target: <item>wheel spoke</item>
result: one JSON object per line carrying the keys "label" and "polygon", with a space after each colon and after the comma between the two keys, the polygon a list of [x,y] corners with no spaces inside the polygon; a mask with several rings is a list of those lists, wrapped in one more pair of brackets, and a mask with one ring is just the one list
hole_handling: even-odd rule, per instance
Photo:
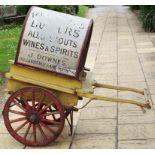
{"label": "wheel spoke", "polygon": [[51,132],[55,135],[56,135],[56,132],[51,128],[47,125],[42,122],[40,124],[45,128]]}
{"label": "wheel spoke", "polygon": [[[53,114],[52,115],[53,119],[56,120],[55,114],[57,114],[59,113],[55,113]],[[53,111],[51,107],[49,107],[49,109],[51,112],[59,112],[54,110],[55,111]]]}
{"label": "wheel spoke", "polygon": [[26,113],[18,111],[12,110],[10,108],[9,112],[20,115],[26,116]]}
{"label": "wheel spoke", "polygon": [[40,125],[39,123],[37,126],[40,131],[40,132],[44,138],[44,139],[48,139],[41,126]]}
{"label": "wheel spoke", "polygon": [[44,108],[39,111],[40,115],[42,113],[52,105],[53,104],[48,103],[50,104],[47,104]]}
{"label": "wheel spoke", "polygon": [[42,99],[40,99],[39,103],[38,101],[38,106],[37,110],[39,110],[42,104],[45,99],[46,95],[44,94]]}
{"label": "wheel spoke", "polygon": [[23,104],[24,104],[23,101],[23,99],[22,101],[20,96],[19,95],[20,99],[17,98],[19,97],[15,97],[15,98],[18,102],[22,104],[22,107],[23,106],[26,106],[24,105]]}
{"label": "wheel spoke", "polygon": [[54,112],[44,113],[40,115],[42,116],[48,116],[52,115],[59,114],[59,111],[52,111]]}
{"label": "wheel spoke", "polygon": [[53,121],[55,120],[50,120],[42,118],[41,117],[41,121],[45,123],[53,124],[56,125],[61,126],[61,122]]}
{"label": "wheel spoke", "polygon": [[56,119],[55,115],[52,115],[53,119],[56,120]]}
{"label": "wheel spoke", "polygon": [[32,106],[34,110],[35,108],[35,91],[33,89],[32,94]]}
{"label": "wheel spoke", "polygon": [[26,117],[22,117],[20,118],[9,121],[11,122],[9,123],[13,123],[21,121],[26,120]]}
{"label": "wheel spoke", "polygon": [[33,124],[33,133],[32,131],[33,136],[33,140],[35,143],[37,139],[36,138],[36,126],[37,125]]}
{"label": "wheel spoke", "polygon": [[26,111],[26,109],[22,106],[14,99],[13,98],[13,103],[21,109],[21,110]]}
{"label": "wheel spoke", "polygon": [[29,132],[31,127],[31,123],[30,122],[24,136],[24,138],[25,140]]}
{"label": "wheel spoke", "polygon": [[[26,100],[22,97],[20,98],[23,100],[26,107],[26,109],[30,109],[30,106]],[[24,96],[23,94],[22,96]]]}
{"label": "wheel spoke", "polygon": [[17,132],[25,126],[28,122],[29,121],[26,121],[17,128],[14,130]]}

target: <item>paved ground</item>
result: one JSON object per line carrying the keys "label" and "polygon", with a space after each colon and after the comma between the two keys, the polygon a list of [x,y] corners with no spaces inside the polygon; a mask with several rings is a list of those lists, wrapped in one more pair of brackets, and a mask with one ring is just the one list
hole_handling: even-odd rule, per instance
{"label": "paved ground", "polygon": [[[151,94],[152,99],[155,105],[155,47],[153,44],[154,34],[150,34],[143,31],[140,23],[134,13],[133,13],[125,6],[104,6],[90,9],[88,17],[94,19],[94,29],[87,59],[86,66],[93,70],[95,79],[99,82],[120,85],[131,86],[137,88],[142,88],[147,87]],[[155,148],[155,115],[154,106],[145,114],[142,113],[141,109],[135,106],[125,104],[97,101],[92,101],[89,106],[75,114],[74,131],[74,135],[71,137],[67,136],[69,131],[67,124],[60,138],[55,142],[49,146],[43,148],[97,148]],[[0,128],[0,148],[29,148],[29,147],[24,146],[17,142],[9,135],[4,126],[2,118],[1,117]],[[129,93],[113,91],[109,91],[98,89],[94,92],[99,95],[104,95],[116,97],[126,97],[139,100],[142,100],[139,95]],[[87,102],[84,100],[79,106]]]}

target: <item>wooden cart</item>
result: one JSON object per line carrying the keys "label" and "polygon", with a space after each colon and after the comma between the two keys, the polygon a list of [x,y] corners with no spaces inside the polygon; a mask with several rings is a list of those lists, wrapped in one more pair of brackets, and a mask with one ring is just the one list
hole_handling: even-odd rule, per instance
{"label": "wooden cart", "polygon": [[[54,141],[61,133],[64,127],[65,120],[66,118],[70,127],[71,135],[73,131],[73,111],[78,111],[77,105],[78,101],[85,97],[90,99],[82,108],[86,106],[90,101],[95,100],[99,100],[116,102],[123,103],[128,103],[136,105],[143,109],[149,109],[151,102],[149,93],[146,89],[140,90],[132,88],[115,86],[97,83],[89,73],[89,69],[84,68],[84,64],[86,57],[86,53],[88,48],[92,26],[88,26],[89,30],[83,42],[87,43],[82,49],[82,53],[79,58],[77,70],[75,77],[68,75],[60,74],[57,70],[57,72],[52,71],[48,72],[35,66],[25,65],[18,61],[20,57],[20,52],[25,26],[22,33],[15,62],[10,60],[10,72],[5,74],[8,80],[7,89],[8,93],[11,94],[6,103],[4,107],[3,114],[4,120],[6,127],[11,135],[18,141],[26,145],[31,146],[44,146]],[[102,88],[113,89],[123,91],[129,91],[134,92],[140,94],[144,97],[145,101],[144,103],[128,99],[114,98],[103,96],[99,96],[94,94],[94,88]],[[34,15],[33,9],[30,10],[29,14]],[[27,57],[33,57],[31,52]],[[24,54],[30,51],[28,50]],[[28,20],[27,16],[26,23]]]}
{"label": "wooden cart", "polygon": [[[42,71],[35,70],[21,66],[15,65],[12,61],[11,64],[10,72],[5,75],[8,79],[8,85],[7,87],[8,91],[11,95],[7,101],[5,105],[3,113],[4,119],[5,124],[10,134],[17,140],[22,143],[26,145],[33,146],[43,146],[54,141],[61,133],[63,129],[65,121],[65,117],[68,120],[72,135],[73,121],[73,111],[78,111],[78,108],[74,107],[77,105],[79,99],[83,99],[81,98],[84,97],[90,98],[89,102],[93,100],[99,100],[117,102],[124,103],[128,103],[136,105],[142,108],[150,108],[150,104],[151,100],[147,97],[149,97],[147,90],[139,90],[131,88],[124,87],[120,87],[108,85],[100,84],[92,80],[87,78],[83,81],[67,78],[62,77]],[[125,91],[131,91],[139,94],[144,95],[145,102],[143,103],[136,101],[124,99],[101,96],[94,95],[94,88],[99,87],[105,88],[114,89]]]}

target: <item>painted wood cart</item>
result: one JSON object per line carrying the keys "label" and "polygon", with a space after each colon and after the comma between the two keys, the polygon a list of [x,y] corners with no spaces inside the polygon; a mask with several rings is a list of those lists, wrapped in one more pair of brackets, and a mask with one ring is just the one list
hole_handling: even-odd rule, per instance
{"label": "painted wood cart", "polygon": [[[79,100],[85,97],[90,99],[82,108],[86,106],[91,100],[99,100],[133,104],[138,106],[143,109],[149,109],[151,102],[148,91],[146,89],[140,90],[132,88],[115,86],[97,83],[89,73],[89,69],[85,68],[84,65],[86,57],[93,25],[92,20],[86,20],[82,18],[55,12],[43,9],[34,6],[29,12],[24,25],[23,31],[21,36],[15,62],[10,60],[10,72],[5,74],[8,80],[7,89],[8,93],[11,94],[4,107],[3,114],[5,125],[11,135],[18,141],[29,146],[44,146],[54,141],[61,133],[64,127],[65,119],[66,119],[70,127],[71,135],[73,131],[73,111],[77,111],[79,110],[76,106]],[[76,52],[80,52],[75,54],[73,59],[69,55],[69,59],[67,59],[68,55],[61,57],[61,50],[55,51],[55,55],[53,54],[49,55],[47,48],[50,44],[46,45],[46,50],[43,50],[45,44],[46,38],[53,39],[53,35],[49,36],[49,30],[47,34],[43,31],[43,22],[39,22],[39,18],[42,21],[47,17],[49,18],[49,14],[54,15],[49,20],[53,20],[54,16],[58,19],[58,15],[65,16],[63,21],[64,23],[59,23],[65,27],[66,19],[71,18],[71,26],[67,22],[67,27],[72,26],[77,26],[75,30],[72,28],[68,28],[69,32],[66,36],[67,30],[63,30],[58,26],[56,27],[59,32],[64,32],[65,40],[68,34],[70,39],[71,30],[73,30],[73,36],[72,40],[73,46],[77,45]],[[144,103],[127,99],[114,98],[103,96],[94,95],[94,88],[102,88],[113,89],[123,91],[129,91],[141,94],[145,101]],[[56,66],[52,69],[47,66],[46,61],[48,61],[48,66],[51,66],[55,63],[50,61],[53,57],[58,55],[58,51],[61,58]],[[53,44],[53,49],[60,49],[57,38]],[[42,41],[35,42],[40,34],[46,35],[45,38],[41,35]],[[31,47],[30,38],[34,42]],[[42,28],[40,31],[38,30],[38,26]],[[74,23],[73,19],[79,20]],[[71,49],[69,43],[67,48]],[[36,34],[36,29],[40,32]],[[47,25],[47,19],[44,24]],[[37,25],[35,23],[37,17]],[[80,34],[82,36],[79,41]],[[67,68],[62,68],[63,65]],[[62,67],[60,61],[62,61]],[[43,58],[41,62],[41,57]]]}

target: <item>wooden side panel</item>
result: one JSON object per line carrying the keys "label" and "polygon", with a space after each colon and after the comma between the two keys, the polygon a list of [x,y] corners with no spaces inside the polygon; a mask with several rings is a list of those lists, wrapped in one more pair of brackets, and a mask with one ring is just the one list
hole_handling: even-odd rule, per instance
{"label": "wooden side panel", "polygon": [[22,77],[31,79],[45,83],[53,85],[55,85],[59,86],[73,89],[80,88],[81,88],[81,81],[73,79],[68,77],[64,77],[56,74],[52,74],[44,71],[28,68],[26,67],[13,64],[11,64],[10,69],[10,73],[18,76],[22,76]]}
{"label": "wooden side panel", "polygon": [[[48,89],[54,93],[62,104],[62,105],[67,106],[73,106],[77,105],[78,99],[79,98],[75,95],[70,94],[58,91],[57,91],[50,89]],[[7,90],[11,92],[13,92],[17,91],[17,90],[22,88],[31,86],[35,86],[36,85],[32,85],[28,83],[26,83],[19,81],[11,79],[8,79]],[[47,89],[46,87],[45,89]]]}

